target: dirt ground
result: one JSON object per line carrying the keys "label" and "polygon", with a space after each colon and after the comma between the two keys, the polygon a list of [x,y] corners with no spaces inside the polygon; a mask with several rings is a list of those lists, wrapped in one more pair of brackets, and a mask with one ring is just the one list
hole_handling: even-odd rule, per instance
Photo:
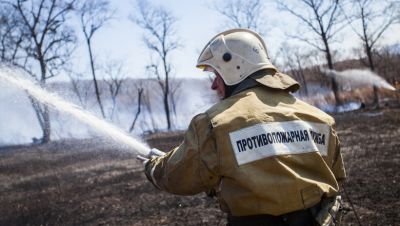
{"label": "dirt ground", "polygon": [[[89,140],[70,140],[58,141],[43,145],[2,147],[0,153],[0,225],[226,225],[225,215],[220,212],[215,201],[204,194],[189,197],[177,196],[158,191],[146,179],[142,171],[142,166],[132,153],[121,151],[110,143],[96,139]],[[342,193],[347,211],[344,217],[344,225],[358,225],[356,213],[362,225],[400,225],[399,211],[400,207],[400,174],[398,173],[400,160],[400,108],[350,112],[335,115],[342,146],[348,177]],[[148,143],[166,151],[180,142],[182,132],[172,134],[155,135],[148,138]]]}

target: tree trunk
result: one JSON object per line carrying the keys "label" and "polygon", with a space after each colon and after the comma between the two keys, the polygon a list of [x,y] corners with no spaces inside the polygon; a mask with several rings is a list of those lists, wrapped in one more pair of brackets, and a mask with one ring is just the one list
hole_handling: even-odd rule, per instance
{"label": "tree trunk", "polygon": [[[43,108],[39,107],[38,109],[40,114],[42,118],[42,130],[43,134],[42,139],[41,138],[42,143],[46,143],[50,142],[51,138],[51,124],[50,120],[49,109],[47,105],[43,105]],[[45,88],[46,78],[47,80],[46,73],[47,75],[46,65],[42,52],[38,50],[38,54],[40,63],[41,71],[41,83],[40,81],[41,88]],[[40,103],[37,104],[41,105]]]}
{"label": "tree trunk", "polygon": [[373,71],[375,70],[375,68],[372,57],[372,49],[366,42],[366,52],[369,64],[369,66],[372,72]]}
{"label": "tree trunk", "polygon": [[335,77],[331,77],[332,88],[332,92],[333,91],[336,104],[336,106],[338,106],[342,104],[341,100],[339,96],[339,91],[337,82]]}
{"label": "tree trunk", "polygon": [[91,39],[87,38],[88,52],[89,50],[90,63],[92,74],[95,90],[96,98],[99,105],[99,107],[101,111],[102,117],[105,118],[105,115],[103,106],[101,100],[100,93],[97,80],[95,71],[94,62],[91,46],[90,40]]}
{"label": "tree trunk", "polygon": [[372,72],[373,71],[375,70],[372,57],[372,42],[370,45],[370,39],[367,33],[367,23],[368,25],[367,18],[368,20],[366,13],[365,15],[364,7],[361,7],[361,14],[363,33],[363,38],[365,49],[366,54],[368,59],[368,64]]}
{"label": "tree trunk", "polygon": [[44,111],[42,112],[43,116],[43,123],[44,121],[43,132],[42,143],[48,143],[51,139],[51,128],[50,117],[48,105],[43,107]]}
{"label": "tree trunk", "polygon": [[[325,47],[325,51],[328,67],[331,71],[332,70],[334,69],[332,57],[330,51],[329,45],[327,40],[324,36],[323,39],[323,40]],[[338,106],[342,104],[339,95],[339,91],[337,82],[334,76],[331,79],[332,90],[334,95],[335,101],[336,102],[335,105]]]}
{"label": "tree trunk", "polygon": [[379,108],[379,97],[378,88],[375,84],[373,87],[374,100],[374,104],[373,102],[375,108]]}
{"label": "tree trunk", "polygon": [[164,50],[163,63],[165,75],[165,89],[163,95],[164,93],[164,107],[166,115],[167,125],[167,129],[170,130],[171,128],[171,120],[169,102],[169,91],[170,93],[169,86],[169,72],[167,66],[167,59],[166,61],[167,56],[165,55],[167,54]]}
{"label": "tree trunk", "polygon": [[164,108],[166,115],[167,125],[167,129],[170,130],[171,128],[171,123],[170,116],[169,105],[168,94],[165,90],[164,95]]}
{"label": "tree trunk", "polygon": [[327,40],[326,39],[325,37],[323,40],[324,41],[325,49],[325,53],[328,66],[329,69],[333,70],[334,68],[332,58],[330,51],[329,45]]}
{"label": "tree trunk", "polygon": [[308,92],[307,83],[305,79],[303,67],[302,69],[302,65],[300,61],[300,58],[297,54],[296,56],[296,61],[298,68],[299,73],[298,73],[300,81],[300,82],[304,87],[303,86],[303,91],[305,96],[308,96]]}
{"label": "tree trunk", "polygon": [[34,110],[39,123],[40,127],[42,131],[42,136],[40,140],[41,143],[46,143],[50,141],[51,139],[51,126],[49,112],[48,107],[35,100],[35,98],[28,93],[27,94],[29,99]]}
{"label": "tree trunk", "polygon": [[142,98],[143,88],[139,88],[138,91],[138,108],[133,121],[129,129],[129,132],[132,132],[136,123],[137,120],[140,114],[141,110],[141,102]]}

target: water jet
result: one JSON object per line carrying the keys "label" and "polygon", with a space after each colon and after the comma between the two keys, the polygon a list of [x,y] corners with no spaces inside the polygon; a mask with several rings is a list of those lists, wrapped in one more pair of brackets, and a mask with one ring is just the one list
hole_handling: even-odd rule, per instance
{"label": "water jet", "polygon": [[24,73],[20,71],[11,69],[10,68],[0,67],[0,81],[26,91],[31,96],[41,103],[46,105],[58,111],[66,113],[72,116],[78,120],[94,129],[101,134],[111,139],[120,145],[129,150],[135,151],[139,154],[147,156],[150,152],[150,148],[132,137],[128,134],[117,127],[99,118],[75,104],[69,102],[63,99],[54,93],[49,92],[42,88],[34,82],[24,77]]}

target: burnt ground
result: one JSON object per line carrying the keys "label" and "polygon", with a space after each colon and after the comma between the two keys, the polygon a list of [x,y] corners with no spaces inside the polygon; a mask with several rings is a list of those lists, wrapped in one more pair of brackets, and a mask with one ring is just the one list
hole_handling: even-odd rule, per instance
{"label": "burnt ground", "polygon": [[[0,147],[0,225],[177,225],[225,225],[225,215],[220,212],[216,203],[204,194],[189,197],[177,196],[158,191],[146,179],[142,171],[142,166],[135,158],[133,153],[117,151],[118,147],[104,141],[93,139],[91,140],[72,140],[56,141],[45,145]],[[344,219],[344,225],[358,225],[355,213],[351,207],[353,205],[362,225],[400,225],[399,211],[400,207],[400,177],[398,172],[400,160],[400,108],[350,112],[336,115],[338,130],[342,143],[342,147],[348,178],[344,186],[347,195],[342,192],[347,210]],[[179,143],[182,133],[155,135],[148,137],[149,143],[163,150],[169,149]]]}

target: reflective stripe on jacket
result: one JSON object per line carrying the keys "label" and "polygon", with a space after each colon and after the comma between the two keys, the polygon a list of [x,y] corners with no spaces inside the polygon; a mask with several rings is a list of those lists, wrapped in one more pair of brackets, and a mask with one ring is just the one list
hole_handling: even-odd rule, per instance
{"label": "reflective stripe on jacket", "polygon": [[234,216],[243,216],[261,214],[279,215],[311,207],[320,201],[322,197],[331,197],[337,194],[339,189],[337,181],[345,178],[345,172],[341,155],[339,141],[335,131],[335,123],[333,118],[316,108],[297,99],[286,91],[282,90],[276,90],[264,87],[256,87],[241,92],[222,101],[212,107],[204,113],[195,116],[192,120],[181,145],[169,152],[165,156],[153,159],[146,165],[146,173],[160,189],[174,194],[191,195],[214,189],[217,193],[222,209]]}

